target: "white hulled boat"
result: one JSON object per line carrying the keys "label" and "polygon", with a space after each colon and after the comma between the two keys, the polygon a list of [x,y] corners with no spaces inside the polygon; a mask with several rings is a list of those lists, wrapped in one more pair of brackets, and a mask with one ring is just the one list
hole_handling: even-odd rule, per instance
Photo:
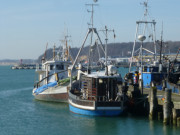
{"label": "white hulled boat", "polygon": [[55,54],[55,48],[54,46],[53,54],[53,58],[49,60],[42,59],[42,64],[41,69],[38,65],[36,71],[36,72],[38,75],[39,81],[34,85],[33,94],[35,98],[36,99],[46,101],[62,102],[66,102],[68,101],[67,86],[69,85],[70,81],[70,80],[68,77],[68,68],[71,64],[71,62],[69,59],[69,52],[67,46],[67,39],[66,42],[66,48],[63,48],[61,58],[58,53],[56,57]]}

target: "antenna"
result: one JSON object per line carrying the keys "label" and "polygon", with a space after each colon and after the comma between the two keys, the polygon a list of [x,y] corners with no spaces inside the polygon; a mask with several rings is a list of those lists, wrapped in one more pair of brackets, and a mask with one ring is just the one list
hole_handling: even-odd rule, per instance
{"label": "antenna", "polygon": [[161,36],[161,40],[162,42],[163,34],[163,23],[162,21],[162,27]]}
{"label": "antenna", "polygon": [[162,52],[163,40],[163,21],[162,24],[162,29],[161,34],[161,38],[160,51],[160,64],[162,64],[161,58]]}
{"label": "antenna", "polygon": [[46,49],[44,53],[44,61],[46,58],[46,51],[47,53],[48,42],[46,45]]}
{"label": "antenna", "polygon": [[147,20],[148,11],[148,6],[149,8],[148,4],[148,0],[146,1],[142,2],[144,3],[139,3],[145,7],[144,15],[144,19],[145,17]]}

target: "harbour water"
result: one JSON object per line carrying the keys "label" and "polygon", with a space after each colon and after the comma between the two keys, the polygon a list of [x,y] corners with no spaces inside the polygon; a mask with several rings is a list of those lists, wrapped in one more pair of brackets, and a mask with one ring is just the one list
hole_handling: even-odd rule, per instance
{"label": "harbour water", "polygon": [[[0,135],[121,135],[155,135],[159,134],[170,135],[168,134],[175,135],[180,134],[180,128],[175,127],[171,126],[163,126],[162,121],[149,121],[148,117],[140,116],[133,116],[129,114],[125,116],[117,117],[92,117],[79,115],[71,113],[68,108],[68,104],[62,103],[51,103],[34,100],[34,98],[32,95],[32,91],[35,78],[35,70],[11,70],[10,66],[0,66]],[[121,68],[119,71],[124,74],[122,76],[129,70],[125,68]]]}

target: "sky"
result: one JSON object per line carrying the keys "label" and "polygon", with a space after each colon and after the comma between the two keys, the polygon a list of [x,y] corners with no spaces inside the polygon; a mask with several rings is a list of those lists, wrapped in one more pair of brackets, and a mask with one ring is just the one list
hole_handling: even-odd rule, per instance
{"label": "sky", "polygon": [[[46,48],[46,44],[48,43],[48,48],[52,48],[54,45],[59,46],[64,37],[67,33],[71,36],[70,38],[71,42],[70,43],[72,47],[79,47],[81,46],[88,29],[88,24],[90,20],[90,14],[86,11],[91,9],[84,4],[90,4],[95,2],[92,0],[0,0],[0,59],[37,59],[39,55],[43,54]],[[94,25],[98,30],[102,30],[106,26],[110,29],[114,29],[117,38],[113,39],[113,34],[109,32],[109,38],[108,42],[130,42],[134,41],[135,35],[136,25],[136,21],[141,19],[144,13],[144,9],[141,3],[146,0],[98,0],[97,4],[94,8]],[[158,40],[161,34],[162,26],[163,21],[163,35],[164,41],[180,41],[180,0],[149,0],[149,14],[152,19],[155,19],[157,23],[156,28],[156,34]],[[104,38],[101,33],[102,37],[102,41],[104,42]]]}

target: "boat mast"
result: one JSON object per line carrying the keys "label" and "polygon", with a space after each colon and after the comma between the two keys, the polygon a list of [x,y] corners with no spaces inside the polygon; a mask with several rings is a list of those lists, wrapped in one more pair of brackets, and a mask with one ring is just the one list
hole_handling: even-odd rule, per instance
{"label": "boat mast", "polygon": [[[94,14],[93,16],[94,12],[94,6],[97,6],[97,4],[86,4],[86,6],[91,6],[91,10],[87,10],[87,12],[91,13],[91,23],[87,25],[91,25],[91,29],[95,28],[94,27]],[[89,49],[88,62],[87,71],[88,72],[91,62],[91,58],[90,60],[91,56],[91,49]],[[91,41],[90,39],[90,44],[89,48],[92,46],[92,43],[94,31],[92,31],[91,34],[91,39],[90,37]]]}
{"label": "boat mast", "polygon": [[[86,10],[91,13],[91,23],[88,23],[88,25],[91,25],[91,28],[88,29],[91,29],[91,37],[90,46],[88,47],[92,47],[93,45],[93,37],[95,33],[96,35],[98,39],[98,40],[94,41],[96,42],[94,43],[98,45],[97,41],[99,40],[100,42],[100,45],[104,53],[105,53],[105,51],[103,47],[102,42],[96,29],[95,27],[94,29],[94,6],[98,6],[98,4],[86,4],[86,6],[91,6],[91,10]],[[89,49],[88,61],[88,65],[87,70],[88,71],[90,66],[92,58],[91,60],[91,49]],[[93,1],[96,2],[97,2],[97,0]],[[100,53],[99,53],[99,57],[100,57]],[[98,48],[98,53],[99,51],[99,50]]]}
{"label": "boat mast", "polygon": [[[108,75],[107,60],[107,51],[108,37],[108,32],[113,32],[114,33],[114,29],[112,30],[110,30],[106,27],[108,26],[105,26],[105,30],[99,30],[104,32],[106,37],[105,40],[106,41],[105,48],[105,72],[106,70],[105,75]],[[114,35],[115,35],[116,34],[114,34]]]}
{"label": "boat mast", "polygon": [[62,55],[63,61],[68,61],[69,57],[69,51],[68,42],[71,40],[67,39],[71,37],[71,36],[67,34],[67,35],[64,36],[64,40],[60,40],[63,44],[63,50]]}
{"label": "boat mast", "polygon": [[[105,55],[105,51],[103,47],[102,42],[96,28],[89,28],[84,40],[82,45],[75,59],[71,69],[73,69],[81,52],[83,47],[84,47],[84,46],[89,35],[89,34],[93,32],[95,34],[96,34],[97,37],[100,42],[100,44],[101,48]],[[93,6],[98,4],[85,4],[88,5],[90,5]]]}
{"label": "boat mast", "polygon": [[[144,2],[140,4],[143,5],[145,7],[144,16],[143,14],[143,19],[140,21],[136,21],[136,31],[134,43],[132,53],[130,64],[129,69],[129,71],[130,73],[132,64],[133,60],[135,51],[136,53],[135,48],[137,39],[139,35],[139,32],[138,34],[140,27],[140,25],[144,25],[143,32],[140,34],[142,35],[146,36],[145,35],[147,31],[148,25],[150,25],[154,28],[152,28],[153,30],[151,31],[153,31],[152,35],[147,36],[150,37],[152,37],[152,39],[154,46],[154,52],[151,52],[150,50],[143,48],[142,49],[153,54],[154,56],[154,60],[157,61],[157,55],[156,57],[157,52],[156,47],[156,30],[155,26],[156,24],[155,20],[148,21],[148,0],[147,0]],[[141,52],[140,53],[141,55]]]}
{"label": "boat mast", "polygon": [[[72,75],[72,70],[73,70],[79,56],[82,50],[82,49],[84,46],[89,35],[89,34],[93,33],[96,34],[97,37],[100,42],[101,49],[102,49],[105,54],[105,51],[103,47],[102,42],[96,29],[95,27],[94,29],[93,18],[91,23],[93,24],[91,24],[92,26],[93,27],[89,28],[84,40],[82,45],[77,55],[71,68],[71,75]],[[92,8],[91,12],[93,15],[94,10],[95,9],[93,7],[98,4],[86,4],[87,6],[91,6]],[[70,84],[72,87],[72,76],[71,76],[70,81],[71,84]],[[91,15],[92,18],[94,16],[92,15]],[[91,37],[92,39],[92,36]]]}

